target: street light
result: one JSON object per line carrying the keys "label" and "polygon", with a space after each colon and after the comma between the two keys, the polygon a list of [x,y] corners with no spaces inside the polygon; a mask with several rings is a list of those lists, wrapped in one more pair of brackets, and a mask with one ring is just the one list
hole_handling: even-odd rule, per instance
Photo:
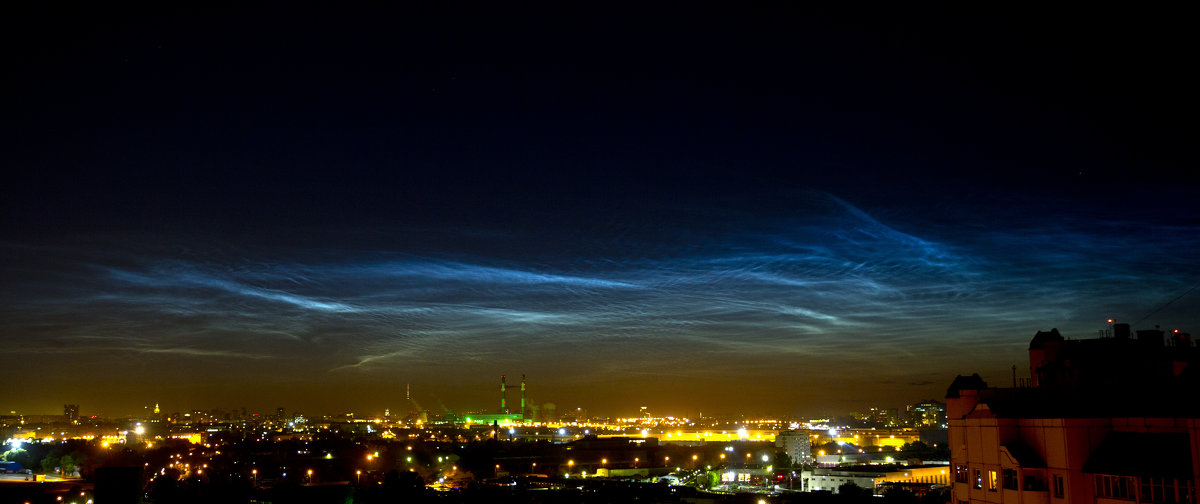
{"label": "street light", "polygon": [[360,485],[361,483],[361,477],[362,471],[360,470],[356,470],[357,480]]}
{"label": "street light", "polygon": [[257,469],[252,469],[252,485],[256,486],[257,473]]}

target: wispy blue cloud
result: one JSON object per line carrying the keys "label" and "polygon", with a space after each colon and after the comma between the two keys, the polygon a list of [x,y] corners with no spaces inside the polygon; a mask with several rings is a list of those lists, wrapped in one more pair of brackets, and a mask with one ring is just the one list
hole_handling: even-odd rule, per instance
{"label": "wispy blue cloud", "polygon": [[[28,269],[36,254],[11,243],[2,249],[7,258],[4,320],[8,334],[42,335],[20,347],[28,355],[81,355],[89,349],[114,348],[149,358],[276,360],[331,376],[359,378],[465,367],[475,373],[503,372],[496,365],[568,374],[572,383],[599,379],[609,369],[656,376],[704,376],[697,369],[754,372],[781,381],[820,376],[848,367],[870,366],[905,384],[903,358],[950,374],[966,371],[957,364],[1009,366],[1032,331],[1052,326],[1085,337],[1115,310],[1146,313],[1196,282],[1200,264],[1183,252],[1200,246],[1200,230],[1180,225],[1161,226],[1075,217],[1054,219],[1028,217],[999,226],[978,224],[952,226],[913,219],[889,223],[839,198],[810,193],[793,213],[744,215],[646,244],[630,237],[588,236],[599,244],[526,260],[489,255],[486,248],[439,254],[429,250],[262,250],[233,255],[178,255],[141,249],[109,254],[66,249]],[[476,239],[552,241],[562,238],[550,229],[545,236],[529,230]],[[1197,324],[1194,311],[1167,310],[1172,323]],[[606,239],[620,241],[619,254],[603,254]],[[1179,306],[1196,307],[1195,299],[1184,299]]]}

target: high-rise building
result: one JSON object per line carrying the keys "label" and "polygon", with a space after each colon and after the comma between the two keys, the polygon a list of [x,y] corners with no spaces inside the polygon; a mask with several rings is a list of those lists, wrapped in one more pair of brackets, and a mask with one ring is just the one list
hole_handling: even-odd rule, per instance
{"label": "high-rise building", "polygon": [[942,429],[946,428],[946,411],[945,404],[934,400],[931,400],[907,406],[907,422],[909,426],[919,428],[935,428]]}
{"label": "high-rise building", "polygon": [[776,435],[775,442],[776,446],[782,448],[791,460],[794,466],[809,466],[813,464],[813,460],[811,448],[811,433],[807,430],[789,430],[785,431],[781,431]]}
{"label": "high-rise building", "polygon": [[955,378],[946,397],[953,479],[953,500],[957,503],[1041,503],[1196,502],[1196,490],[1200,483],[1200,371],[1198,351],[1187,334],[1175,332],[1168,340],[1160,329],[1138,331],[1134,339],[1127,324],[1115,324],[1110,338],[1067,340],[1056,330],[1038,332],[1029,345],[1030,377],[1027,382],[1015,379],[1013,388],[990,388],[978,374]]}
{"label": "high-rise building", "polygon": [[79,404],[65,404],[64,407],[64,416],[66,421],[72,423],[76,423],[79,419]]}

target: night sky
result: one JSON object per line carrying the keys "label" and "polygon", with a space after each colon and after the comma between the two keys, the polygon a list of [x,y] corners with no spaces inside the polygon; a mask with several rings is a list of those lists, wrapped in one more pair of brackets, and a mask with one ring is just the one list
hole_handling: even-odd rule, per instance
{"label": "night sky", "polygon": [[528,374],[530,399],[597,415],[630,416],[641,406],[670,414],[814,414],[940,398],[955,375],[979,372],[994,385],[1010,384],[1012,364],[1027,376],[1026,344],[1036,331],[1056,327],[1070,338],[1094,337],[1109,316],[1136,326],[1200,332],[1200,210],[1197,206],[1195,31],[1181,11],[952,10],[866,5],[855,11],[670,8],[621,10],[597,4],[525,11],[415,7],[394,10],[10,11],[4,18],[0,214],[0,410],[50,414],[77,402],[85,414],[125,415],[160,402],[164,410],[286,408],[309,413],[407,411],[405,383],[427,409],[494,410],[499,376]]}

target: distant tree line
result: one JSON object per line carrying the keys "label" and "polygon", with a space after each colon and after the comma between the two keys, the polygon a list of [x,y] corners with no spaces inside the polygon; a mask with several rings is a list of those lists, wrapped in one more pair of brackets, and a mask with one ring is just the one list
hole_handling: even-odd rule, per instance
{"label": "distant tree line", "polygon": [[65,475],[71,475],[77,470],[83,471],[87,468],[86,463],[92,459],[94,448],[84,440],[68,440],[61,443],[30,443],[22,444],[20,448],[7,450],[0,457],[5,461],[17,462],[26,469],[46,473],[56,472]]}

